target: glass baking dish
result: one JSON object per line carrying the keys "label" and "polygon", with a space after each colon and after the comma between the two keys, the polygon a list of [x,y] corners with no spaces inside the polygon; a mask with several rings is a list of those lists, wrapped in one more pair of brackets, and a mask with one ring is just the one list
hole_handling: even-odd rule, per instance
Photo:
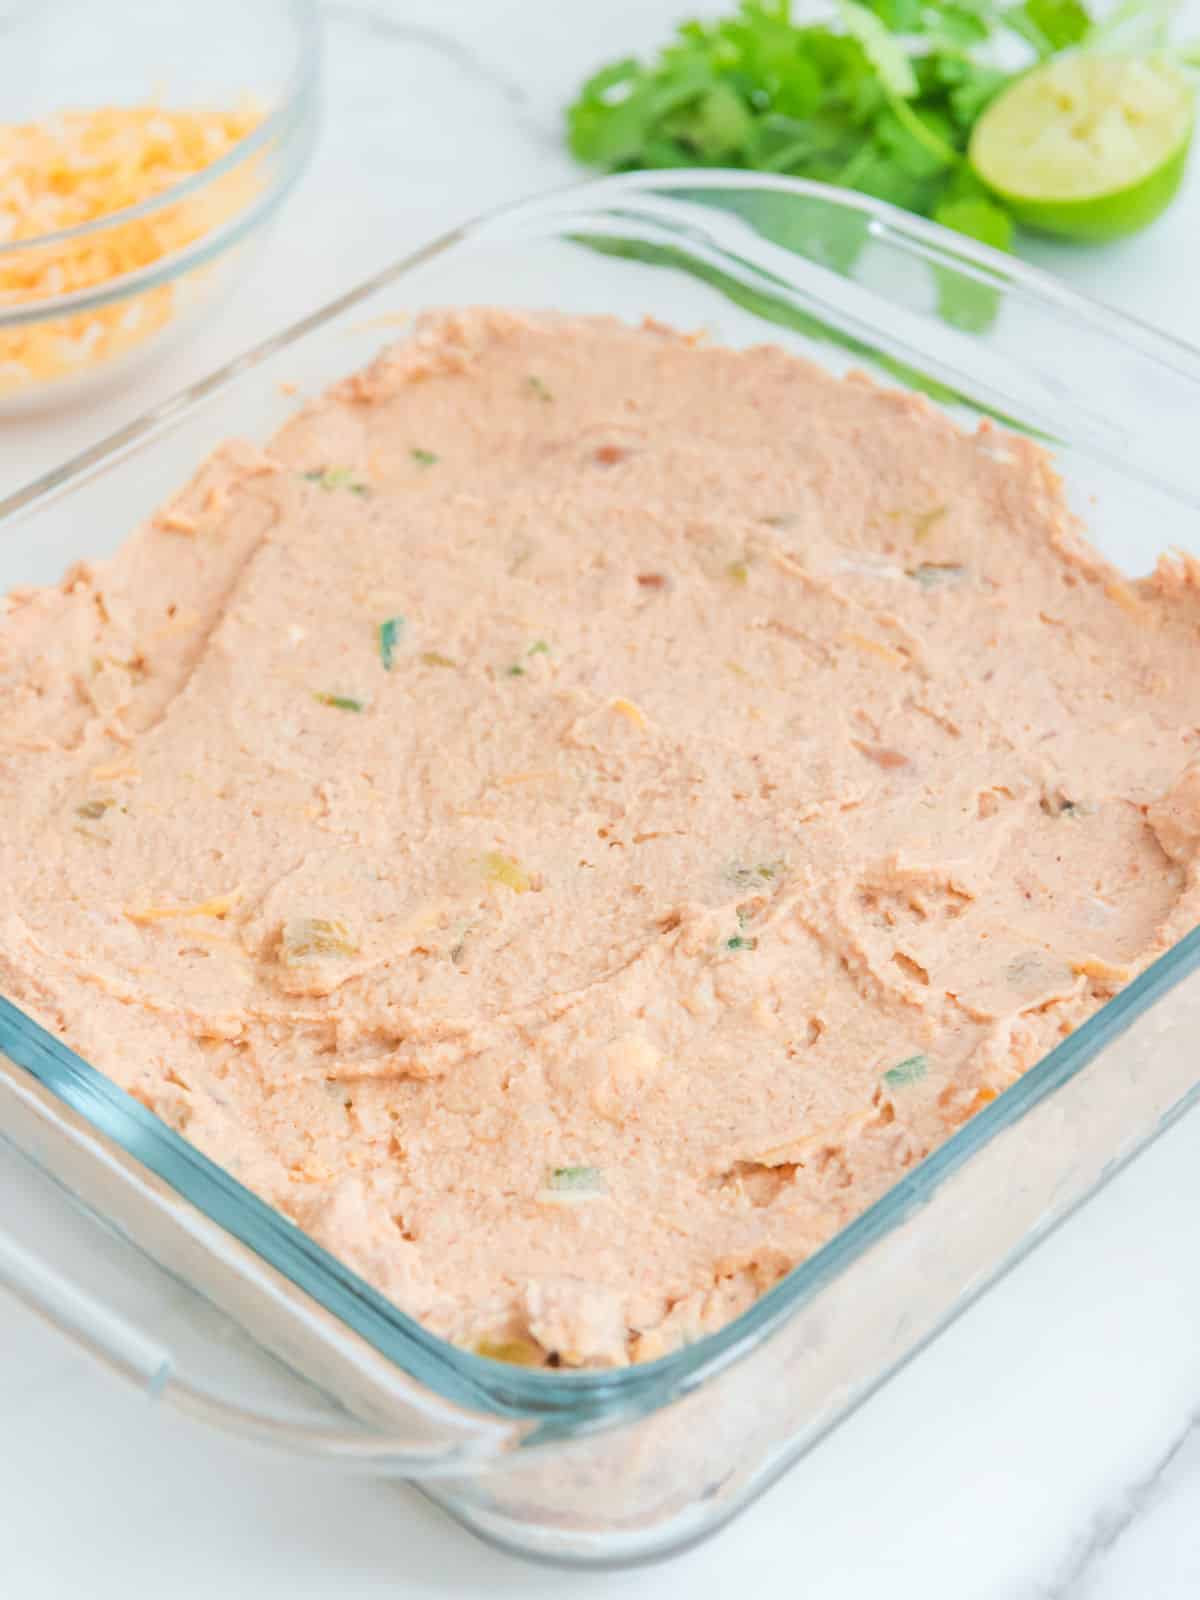
{"label": "glass baking dish", "polygon": [[[0,1137],[15,1153],[4,1216],[23,1215],[20,1239],[0,1231],[0,1281],[164,1404],[237,1435],[349,1469],[414,1480],[475,1533],[529,1555],[571,1564],[614,1565],[668,1554],[711,1532],[748,1502],[1198,1095],[1200,929],[1184,939],[856,1220],[729,1326],[659,1361],[612,1372],[538,1371],[489,1362],[436,1339],[0,996]],[[1200,354],[1092,303],[1012,260],[863,197],[790,180],[704,172],[630,175],[565,190],[487,216],[437,240],[0,505],[0,586],[52,582],[72,560],[105,556],[229,433],[265,439],[305,395],[363,364],[417,311],[432,304],[493,303],[655,317],[736,343],[774,341],[840,372],[855,367],[935,397],[968,427],[986,417],[1044,440],[1095,543],[1128,572],[1143,572],[1172,545],[1200,554],[1200,470],[1193,439],[1200,403]]]}

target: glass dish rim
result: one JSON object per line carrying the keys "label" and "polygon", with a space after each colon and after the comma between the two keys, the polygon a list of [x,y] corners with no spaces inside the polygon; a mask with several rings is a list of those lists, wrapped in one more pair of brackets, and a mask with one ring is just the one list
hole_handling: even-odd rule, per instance
{"label": "glass dish rim", "polygon": [[[297,61],[274,107],[261,123],[214,162],[158,194],[114,212],[63,229],[0,245],[0,267],[27,252],[67,245],[147,217],[193,196],[275,141],[292,133],[294,124],[309,115],[320,67],[321,20],[317,0],[285,0],[297,41]],[[101,290],[85,290],[26,302],[0,313],[0,328],[96,308],[198,263],[194,246],[162,258],[171,271],[154,273],[153,268],[123,274]],[[247,210],[259,216],[264,208],[252,206]],[[197,245],[212,236],[205,234]]]}
{"label": "glass dish rim", "polygon": [[[525,1443],[648,1414],[688,1392],[751,1350],[918,1207],[944,1180],[1091,1062],[1100,1050],[1200,965],[1200,927],[1171,946],[1105,1005],[886,1191],[881,1197],[726,1326],[652,1362],[611,1370],[527,1369],[483,1358],[434,1335],[99,1072],[0,995],[0,1050],[128,1155],[165,1181],[181,1199],[223,1228],[412,1378],[453,1403],[481,1406],[492,1416],[532,1418],[540,1422]],[[117,464],[124,452],[178,421],[217,391],[420,265],[488,233],[491,225],[536,220],[541,207],[568,202],[541,242],[562,237],[593,197],[632,190],[769,189],[867,212],[887,232],[899,231],[994,278],[997,273],[1042,300],[1065,304],[1089,321],[1099,317],[1151,360],[1163,356],[1200,386],[1200,353],[1003,255],[861,195],[799,180],[701,169],[621,175],[557,188],[488,211],[400,259],[0,503],[0,536],[15,514],[58,497],[94,468]],[[34,1065],[4,1042],[15,1037],[39,1063]]]}

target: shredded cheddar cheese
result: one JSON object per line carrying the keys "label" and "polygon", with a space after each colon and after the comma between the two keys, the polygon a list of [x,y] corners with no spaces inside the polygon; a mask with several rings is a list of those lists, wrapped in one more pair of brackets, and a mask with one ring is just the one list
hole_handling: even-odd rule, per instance
{"label": "shredded cheddar cheese", "polygon": [[1110,962],[1101,958],[1088,957],[1071,962],[1071,967],[1075,973],[1103,983],[1108,983],[1118,987],[1130,981],[1133,976],[1133,969],[1125,965]]}
{"label": "shredded cheddar cheese", "polygon": [[219,920],[227,917],[239,899],[240,891],[235,890],[229,893],[218,895],[200,903],[170,907],[151,907],[139,910],[126,909],[125,915],[136,924],[145,925],[169,919],[198,916],[211,917]]}
{"label": "shredded cheddar cheese", "polygon": [[841,639],[864,653],[876,655],[881,659],[902,670],[909,666],[909,660],[903,653],[883,643],[853,631],[846,631],[841,634]]}
{"label": "shredded cheddar cheese", "polygon": [[1123,609],[1133,615],[1145,615],[1145,607],[1133,589],[1127,584],[1117,579],[1111,579],[1104,584],[1106,594]]}
{"label": "shredded cheddar cheese", "polygon": [[[194,195],[140,217],[114,221],[112,227],[42,247],[14,250],[8,247],[110,217],[159,196],[224,156],[261,121],[261,112],[249,107],[231,111],[175,111],[149,106],[68,111],[41,123],[0,125],[0,309],[39,302],[110,283],[186,247],[236,212],[250,198],[257,180],[250,163],[240,165]],[[0,335],[0,391],[60,376],[113,356],[148,337],[168,322],[175,306],[172,285],[162,283],[127,301],[19,327]]]}
{"label": "shredded cheddar cheese", "polygon": [[140,776],[140,770],[136,765],[128,761],[119,761],[95,767],[91,773],[92,780],[99,783],[123,780],[138,780]]}
{"label": "shredded cheddar cheese", "polygon": [[610,708],[615,712],[624,717],[640,729],[646,729],[649,725],[645,713],[633,702],[623,697],[617,697],[610,701]]}
{"label": "shredded cheddar cheese", "polygon": [[198,525],[195,519],[186,513],[172,509],[159,514],[156,524],[162,531],[176,532],[184,534],[193,534],[197,531]]}

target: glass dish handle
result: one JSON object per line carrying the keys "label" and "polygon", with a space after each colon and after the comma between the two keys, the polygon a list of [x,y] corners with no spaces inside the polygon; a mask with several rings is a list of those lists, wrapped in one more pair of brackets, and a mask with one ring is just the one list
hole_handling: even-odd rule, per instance
{"label": "glass dish handle", "polygon": [[459,1474],[475,1470],[515,1447],[523,1430],[516,1423],[463,1418],[476,1424],[476,1431],[464,1430],[461,1440],[403,1438],[348,1421],[338,1427],[301,1423],[230,1401],[181,1377],[170,1350],[129,1323],[126,1319],[0,1230],[0,1290],[5,1288],[111,1370],[136,1384],[158,1402],[233,1436],[295,1456],[309,1457],[344,1471],[359,1467],[371,1473],[420,1478]]}

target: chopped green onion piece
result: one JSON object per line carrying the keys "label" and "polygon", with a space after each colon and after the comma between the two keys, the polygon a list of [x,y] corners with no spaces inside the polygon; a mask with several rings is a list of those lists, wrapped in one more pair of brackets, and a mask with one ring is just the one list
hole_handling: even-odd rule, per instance
{"label": "chopped green onion piece", "polygon": [[764,883],[769,882],[783,871],[784,863],[780,860],[752,865],[733,864],[728,870],[727,876],[735,886],[744,889],[760,887]]}
{"label": "chopped green onion piece", "polygon": [[538,640],[528,648],[527,655],[531,656],[550,653],[550,648],[547,642],[543,640]]}
{"label": "chopped green onion piece", "polygon": [[437,651],[426,651],[421,653],[420,659],[424,665],[445,668],[454,668],[457,664],[455,660]]}
{"label": "chopped green onion piece", "polygon": [[378,640],[380,656],[384,670],[390,672],[393,666],[396,648],[402,636],[405,625],[405,617],[397,616],[380,623],[378,630]]}
{"label": "chopped green onion piece", "polygon": [[347,712],[361,713],[365,708],[363,702],[351,697],[325,692],[315,692],[313,698],[320,704]]}
{"label": "chopped green onion piece", "polygon": [[549,403],[553,401],[554,397],[551,391],[541,378],[532,374],[527,377],[526,383],[529,390],[544,403]]}
{"label": "chopped green onion piece", "polygon": [[518,663],[514,663],[506,669],[506,675],[512,677],[520,677],[526,675],[526,668]]}
{"label": "chopped green onion piece", "polygon": [[556,1191],[598,1193],[606,1191],[606,1185],[601,1171],[593,1166],[580,1165],[554,1168],[549,1171],[546,1182],[549,1189]]}
{"label": "chopped green onion piece", "polygon": [[437,463],[439,456],[426,448],[414,447],[410,449],[410,454],[415,463],[423,467],[427,467]]}
{"label": "chopped green onion piece", "polygon": [[370,490],[368,485],[354,480],[353,469],[349,467],[330,467],[306,471],[302,476],[308,481],[317,483],[323,490],[330,492],[344,488],[357,495],[364,496],[368,495]]}
{"label": "chopped green onion piece", "polygon": [[949,563],[942,564],[924,563],[907,571],[906,575],[918,583],[922,588],[933,589],[957,582],[964,576],[966,569],[960,565]]}
{"label": "chopped green onion piece", "polygon": [[928,1064],[925,1054],[916,1054],[901,1061],[883,1074],[883,1081],[892,1087],[909,1085],[918,1081],[925,1076]]}
{"label": "chopped green onion piece", "polygon": [[725,948],[731,951],[756,949],[758,943],[757,938],[748,938],[739,934],[731,937],[724,942]]}

